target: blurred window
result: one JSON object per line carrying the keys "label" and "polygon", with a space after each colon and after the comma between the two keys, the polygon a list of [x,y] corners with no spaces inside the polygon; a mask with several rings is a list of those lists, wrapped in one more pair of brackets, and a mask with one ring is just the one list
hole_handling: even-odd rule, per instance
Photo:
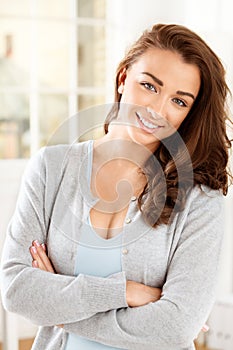
{"label": "blurred window", "polygon": [[0,5],[0,114],[0,159],[19,158],[27,158],[41,147],[50,143],[67,143],[74,142],[79,131],[69,126],[62,128],[64,132],[54,135],[61,124],[66,123],[67,119],[79,111],[105,102],[105,86],[106,78],[105,67],[106,63],[105,48],[105,34],[106,30],[105,11],[106,4],[104,0],[23,0],[19,1],[9,0],[1,0]]}

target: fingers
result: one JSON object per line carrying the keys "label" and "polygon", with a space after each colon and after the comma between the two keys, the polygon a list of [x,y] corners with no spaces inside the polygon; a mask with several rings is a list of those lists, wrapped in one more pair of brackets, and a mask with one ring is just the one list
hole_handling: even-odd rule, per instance
{"label": "fingers", "polygon": [[[47,252],[46,245],[43,243],[41,243],[41,246],[45,253],[47,254]],[[34,240],[33,242],[35,242]]]}
{"label": "fingers", "polygon": [[39,267],[37,260],[33,260],[32,262],[32,266],[36,268],[40,268]]}
{"label": "fingers", "polygon": [[43,261],[38,253],[38,251],[36,247],[32,246],[31,245],[30,249],[29,249],[33,260],[32,262],[32,266],[37,268],[41,268],[39,269],[46,271],[46,268],[43,262]]}
{"label": "fingers", "polygon": [[29,249],[33,260],[32,262],[32,266],[36,268],[40,268],[42,270],[47,271],[52,273],[56,273],[55,272],[51,263],[46,253],[46,248],[44,244],[41,244],[36,240],[32,242],[32,245]]}
{"label": "fingers", "polygon": [[57,327],[64,328],[64,325],[62,324],[58,325],[57,326]]}
{"label": "fingers", "polygon": [[202,328],[203,333],[204,332],[208,332],[209,328],[209,327],[206,323]]}

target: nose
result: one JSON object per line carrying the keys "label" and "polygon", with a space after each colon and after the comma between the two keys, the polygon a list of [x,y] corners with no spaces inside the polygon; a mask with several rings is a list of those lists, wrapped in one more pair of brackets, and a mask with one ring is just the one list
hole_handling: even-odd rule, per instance
{"label": "nose", "polygon": [[152,118],[157,120],[162,118],[162,116],[153,109],[150,107],[148,107],[146,108],[148,113],[152,116]]}
{"label": "nose", "polygon": [[162,99],[157,99],[156,102],[154,101],[148,105],[147,110],[151,113],[153,117],[157,118],[159,117],[166,118],[167,114],[167,108],[166,101],[161,98]]}

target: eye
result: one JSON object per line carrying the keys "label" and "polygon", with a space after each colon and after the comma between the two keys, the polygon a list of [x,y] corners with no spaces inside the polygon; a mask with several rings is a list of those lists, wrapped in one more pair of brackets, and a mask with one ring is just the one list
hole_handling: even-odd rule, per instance
{"label": "eye", "polygon": [[146,88],[146,89],[156,93],[157,91],[154,85],[151,84],[146,82],[144,82],[140,84]]}
{"label": "eye", "polygon": [[173,102],[175,102],[178,106],[183,107],[187,107],[187,104],[182,100],[178,98],[173,98]]}

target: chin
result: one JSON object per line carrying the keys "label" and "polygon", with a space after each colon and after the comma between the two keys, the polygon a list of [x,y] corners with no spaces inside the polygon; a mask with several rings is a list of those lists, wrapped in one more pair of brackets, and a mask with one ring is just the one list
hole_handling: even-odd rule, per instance
{"label": "chin", "polygon": [[[157,148],[160,143],[160,141],[156,136],[152,134],[148,134],[142,133],[140,129],[138,128],[133,128],[133,131],[131,127],[130,126],[130,130],[128,132],[129,135],[131,140],[134,142],[145,146],[152,145],[156,148]],[[135,130],[136,129],[138,130]]]}

